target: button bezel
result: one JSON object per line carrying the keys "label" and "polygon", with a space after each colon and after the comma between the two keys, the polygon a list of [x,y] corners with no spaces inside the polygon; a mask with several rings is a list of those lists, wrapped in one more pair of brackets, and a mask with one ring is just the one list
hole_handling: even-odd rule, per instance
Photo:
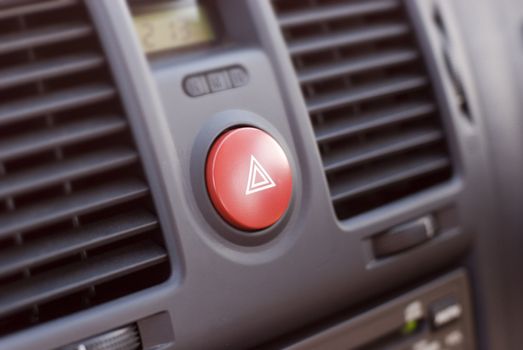
{"label": "button bezel", "polygon": [[[278,130],[263,118],[251,112],[243,110],[228,110],[216,114],[209,118],[208,122],[204,124],[195,140],[191,157],[191,176],[192,192],[195,196],[196,202],[205,221],[211,226],[209,232],[218,234],[222,238],[239,245],[248,246],[254,246],[268,243],[276,237],[283,231],[296,208],[301,185],[296,164],[294,160],[294,155]],[[293,185],[291,197],[287,210],[277,222],[268,228],[256,231],[243,231],[233,226],[223,219],[215,208],[207,191],[205,172],[208,154],[217,139],[226,132],[241,127],[253,127],[261,130],[272,136],[285,152],[291,168]]]}

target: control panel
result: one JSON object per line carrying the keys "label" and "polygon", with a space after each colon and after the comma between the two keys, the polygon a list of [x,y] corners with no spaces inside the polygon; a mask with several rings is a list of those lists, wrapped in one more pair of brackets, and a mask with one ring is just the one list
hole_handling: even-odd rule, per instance
{"label": "control panel", "polygon": [[353,315],[345,320],[331,322],[329,326],[325,327],[320,330],[311,330],[305,337],[293,342],[279,341],[258,349],[260,350],[279,349],[295,350],[316,349],[345,350],[349,349],[360,350],[376,350],[380,349],[397,350],[470,350],[475,349],[472,325],[472,317],[467,278],[464,271],[456,271],[360,314]]}
{"label": "control panel", "polygon": [[[453,122],[430,91],[440,88],[425,68],[424,54],[411,35],[417,31],[407,17],[402,5],[391,14],[399,23],[406,41],[392,42],[415,54],[399,69],[390,69],[379,62],[354,77],[355,86],[346,85],[348,72],[324,74],[323,65],[347,66],[347,62],[383,55],[384,46],[367,51],[348,43],[350,51],[362,56],[333,57],[321,54],[331,43],[336,51],[340,45],[312,29],[288,35],[289,16],[302,5],[285,7],[278,1],[157,1],[123,0],[116,2],[100,2],[94,9],[118,40],[130,44],[123,56],[106,41],[113,65],[127,74],[116,75],[137,138],[144,149],[147,175],[153,177],[151,191],[158,208],[172,255],[172,279],[158,290],[154,312],[168,312],[175,332],[177,349],[218,349],[253,348],[350,309],[366,307],[397,290],[411,290],[413,281],[429,278],[455,267],[470,246],[474,232],[466,224],[467,215],[461,195],[465,190],[462,173],[471,176],[478,173],[458,162],[462,150],[456,141],[461,131],[442,127]],[[440,322],[457,317],[452,324],[468,318],[469,307],[460,293],[446,293],[427,299],[421,291],[392,311],[394,321],[382,328],[369,326],[368,337],[358,345],[346,342],[345,347],[372,346],[371,341],[388,339],[406,346],[433,346],[436,339],[442,347],[449,326],[433,327],[429,313],[442,307]],[[132,309],[124,308],[119,322],[92,330],[89,335],[102,333],[150,314],[150,303],[142,314],[129,317]],[[351,28],[336,28],[339,32],[368,30],[368,26],[355,20]],[[149,27],[173,34],[169,38],[146,34]],[[444,308],[453,298],[459,302],[459,307]],[[465,345],[471,332],[461,329]],[[299,60],[308,66],[299,69]],[[310,17],[315,22],[325,19]]]}
{"label": "control panel", "polygon": [[0,349],[111,350],[275,349],[436,350],[520,349],[522,293],[520,241],[523,163],[517,161],[523,148],[519,69],[513,68],[516,45],[506,45],[521,39],[521,0],[501,0],[499,5],[487,0],[45,0],[0,0],[0,200]]}

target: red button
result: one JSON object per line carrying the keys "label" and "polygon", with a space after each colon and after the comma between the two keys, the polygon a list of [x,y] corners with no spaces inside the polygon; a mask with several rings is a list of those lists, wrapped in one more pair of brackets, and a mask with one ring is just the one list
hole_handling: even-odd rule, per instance
{"label": "red button", "polygon": [[243,127],[226,132],[217,139],[210,150],[206,165],[206,179],[208,191],[213,204],[222,217],[232,225],[243,230],[261,230],[274,224],[282,217],[288,208],[292,192],[292,172],[287,158],[281,146],[268,134],[258,129],[250,127]]}

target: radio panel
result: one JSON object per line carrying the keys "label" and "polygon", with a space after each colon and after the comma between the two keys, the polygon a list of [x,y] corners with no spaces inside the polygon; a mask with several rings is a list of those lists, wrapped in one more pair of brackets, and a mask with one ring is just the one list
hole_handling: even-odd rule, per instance
{"label": "radio panel", "polygon": [[469,297],[469,289],[465,272],[460,270],[452,273],[356,316],[309,333],[297,341],[283,341],[271,344],[258,350],[280,349],[293,350],[311,350],[316,349],[345,350],[349,349],[360,350],[470,350],[475,349],[473,334],[471,307]]}

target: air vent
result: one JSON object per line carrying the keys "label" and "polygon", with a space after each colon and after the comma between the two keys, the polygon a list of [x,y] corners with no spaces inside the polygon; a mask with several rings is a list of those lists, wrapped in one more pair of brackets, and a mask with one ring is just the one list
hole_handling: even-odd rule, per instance
{"label": "air vent", "polygon": [[0,334],[5,334],[79,311],[162,282],[170,274],[168,259],[159,225],[129,128],[94,30],[82,1],[67,0],[31,1],[0,1],[0,291]]}
{"label": "air vent", "polygon": [[368,0],[352,1],[332,0],[316,1],[272,0],[304,95],[322,158],[334,205],[338,218],[345,219],[379,207],[448,180],[451,175],[451,166],[443,131],[422,59],[402,4],[399,0]]}

